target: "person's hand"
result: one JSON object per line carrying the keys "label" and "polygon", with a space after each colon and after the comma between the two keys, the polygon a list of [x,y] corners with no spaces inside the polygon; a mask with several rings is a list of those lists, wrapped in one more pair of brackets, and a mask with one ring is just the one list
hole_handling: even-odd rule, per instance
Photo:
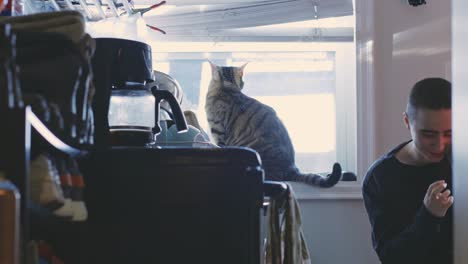
{"label": "person's hand", "polygon": [[454,200],[449,189],[443,191],[447,186],[444,180],[440,180],[433,183],[429,186],[424,199],[424,205],[428,210],[431,214],[437,217],[444,217],[448,209],[452,205]]}

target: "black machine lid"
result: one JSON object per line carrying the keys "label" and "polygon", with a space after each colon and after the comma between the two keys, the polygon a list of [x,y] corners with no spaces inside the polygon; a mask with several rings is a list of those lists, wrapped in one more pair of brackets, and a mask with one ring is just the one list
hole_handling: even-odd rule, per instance
{"label": "black machine lid", "polygon": [[89,159],[94,160],[99,160],[99,164],[106,163],[104,160],[108,160],[109,164],[116,163],[120,165],[140,167],[144,164],[150,164],[155,167],[162,166],[226,166],[241,166],[254,167],[261,166],[261,161],[258,153],[248,148],[240,147],[208,148],[165,148],[161,149],[137,147],[116,147],[108,149],[95,151],[93,156]]}
{"label": "black machine lid", "polygon": [[93,59],[93,67],[96,74],[101,74],[102,70],[106,70],[101,68],[106,66],[112,87],[119,88],[126,85],[127,82],[140,83],[145,83],[149,81],[154,81],[154,78],[152,66],[152,51],[151,46],[145,43],[126,39],[108,38],[96,38],[96,50]]}

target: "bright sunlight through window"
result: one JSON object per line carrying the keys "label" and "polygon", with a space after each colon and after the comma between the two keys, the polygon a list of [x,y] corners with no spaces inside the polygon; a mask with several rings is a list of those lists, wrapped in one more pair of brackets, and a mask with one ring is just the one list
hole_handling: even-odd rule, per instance
{"label": "bright sunlight through window", "polygon": [[[330,94],[312,94],[308,95],[280,96],[271,96],[255,97],[257,100],[274,108],[281,120],[287,128],[296,152],[301,153],[313,153],[330,152],[335,149],[336,134],[335,115],[335,106],[334,95]],[[307,113],[304,113],[304,106],[307,106]]]}

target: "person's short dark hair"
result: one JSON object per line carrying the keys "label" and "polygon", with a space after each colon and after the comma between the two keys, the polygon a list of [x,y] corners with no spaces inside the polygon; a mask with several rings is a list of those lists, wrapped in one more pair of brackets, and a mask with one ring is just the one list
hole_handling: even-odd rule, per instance
{"label": "person's short dark hair", "polygon": [[416,111],[419,109],[440,110],[443,109],[451,109],[451,83],[445,79],[439,78],[427,78],[417,82],[413,87],[410,93],[407,106],[406,113],[412,121],[416,116]]}

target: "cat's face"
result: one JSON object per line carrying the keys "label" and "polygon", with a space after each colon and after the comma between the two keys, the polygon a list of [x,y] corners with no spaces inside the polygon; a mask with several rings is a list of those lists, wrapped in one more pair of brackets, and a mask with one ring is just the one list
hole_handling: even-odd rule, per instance
{"label": "cat's face", "polygon": [[213,81],[221,82],[221,87],[232,88],[239,90],[242,89],[244,85],[243,76],[244,69],[247,63],[240,67],[236,67],[218,66],[210,62],[212,70],[212,77]]}

